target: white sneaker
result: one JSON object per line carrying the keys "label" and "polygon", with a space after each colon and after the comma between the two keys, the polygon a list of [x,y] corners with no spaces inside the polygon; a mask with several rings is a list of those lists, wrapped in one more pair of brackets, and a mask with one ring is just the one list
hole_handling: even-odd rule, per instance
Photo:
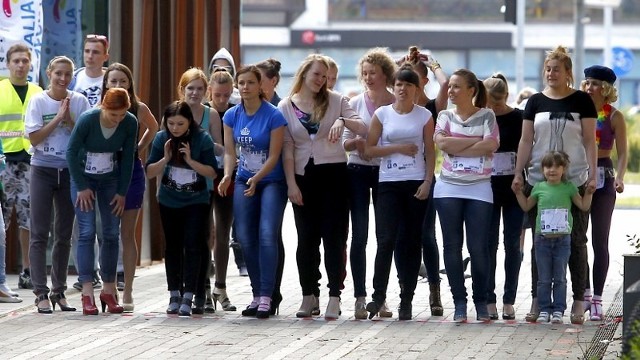
{"label": "white sneaker", "polygon": [[4,291],[0,289],[0,303],[19,303],[23,301],[21,298],[12,296]]}
{"label": "white sneaker", "polygon": [[7,283],[3,283],[1,284],[0,285],[0,291],[4,292],[4,293],[8,294],[13,297],[19,297],[19,295],[18,293],[11,290],[6,284]]}
{"label": "white sneaker", "polygon": [[552,325],[553,324],[563,324],[563,313],[558,311],[554,312],[553,312],[551,320]]}
{"label": "white sneaker", "polygon": [[540,312],[538,317],[537,320],[538,323],[545,323],[549,322],[549,320],[550,316],[548,312]]}

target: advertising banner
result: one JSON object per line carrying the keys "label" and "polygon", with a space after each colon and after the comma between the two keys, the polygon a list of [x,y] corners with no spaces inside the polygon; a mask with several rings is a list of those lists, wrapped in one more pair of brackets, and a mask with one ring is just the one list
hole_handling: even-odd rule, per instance
{"label": "advertising banner", "polygon": [[53,57],[61,55],[65,55],[73,60],[77,68],[83,65],[82,50],[82,37],[81,18],[82,0],[43,0],[44,26],[44,33],[42,43],[42,57],[41,76],[46,86],[46,66]]}
{"label": "advertising banner", "polygon": [[17,43],[23,43],[31,50],[32,67],[28,76],[28,81],[37,83],[39,79],[39,71],[41,59],[41,48],[43,32],[43,21],[42,0],[2,0],[2,12],[0,15],[0,78],[9,77],[9,72],[7,66],[6,51],[13,45]]}

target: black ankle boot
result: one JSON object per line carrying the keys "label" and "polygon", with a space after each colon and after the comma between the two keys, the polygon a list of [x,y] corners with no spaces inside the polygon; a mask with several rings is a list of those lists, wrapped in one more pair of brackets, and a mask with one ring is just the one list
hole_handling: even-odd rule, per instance
{"label": "black ankle boot", "polygon": [[398,319],[401,320],[411,320],[412,318],[412,306],[411,301],[405,300],[401,300],[400,307],[399,305],[398,312]]}

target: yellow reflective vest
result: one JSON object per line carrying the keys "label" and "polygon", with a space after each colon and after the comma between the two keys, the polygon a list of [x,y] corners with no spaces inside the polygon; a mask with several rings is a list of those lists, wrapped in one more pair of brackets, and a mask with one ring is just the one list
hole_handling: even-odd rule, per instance
{"label": "yellow reflective vest", "polygon": [[34,84],[28,82],[28,89],[24,103],[20,99],[9,79],[0,80],[0,140],[1,138],[4,153],[14,153],[23,151],[28,151],[31,145],[27,135],[25,133],[24,116],[29,101],[32,96],[43,91],[40,87]]}

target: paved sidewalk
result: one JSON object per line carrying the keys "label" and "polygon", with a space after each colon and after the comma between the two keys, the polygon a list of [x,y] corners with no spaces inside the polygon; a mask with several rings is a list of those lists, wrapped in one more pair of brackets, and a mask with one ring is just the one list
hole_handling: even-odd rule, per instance
{"label": "paved sidewalk", "polygon": [[[80,311],[73,313],[56,312],[52,315],[37,314],[33,305],[34,297],[30,291],[18,290],[24,300],[21,304],[0,304],[0,358],[14,359],[49,358],[55,359],[78,358],[131,358],[150,359],[179,358],[272,359],[290,358],[329,359],[415,358],[424,359],[582,359],[602,323],[588,321],[582,326],[525,323],[523,319],[530,305],[530,237],[528,237],[516,303],[517,321],[475,322],[475,312],[470,299],[469,322],[465,324],[452,323],[453,305],[445,276],[442,283],[442,292],[445,309],[445,317],[431,317],[428,307],[428,283],[420,281],[413,304],[414,321],[397,322],[398,287],[394,270],[388,292],[388,301],[395,314],[392,319],[358,320],[353,319],[353,290],[349,271],[342,298],[342,315],[339,320],[325,321],[323,317],[300,319],[295,317],[301,298],[295,261],[295,230],[291,208],[287,207],[284,226],[286,261],[282,292],[284,296],[279,315],[266,320],[240,317],[240,311],[230,312],[218,310],[215,314],[185,318],[164,314],[168,300],[163,264],[139,269],[134,285],[136,308],[134,314],[85,316]],[[636,230],[630,227],[637,219],[638,210],[615,210],[611,238],[611,265],[604,297],[605,310],[609,307],[622,283],[622,254],[631,250],[625,240],[625,234]],[[231,260],[227,284],[230,297],[239,310],[252,300],[248,278],[239,276]],[[368,251],[368,285],[370,292],[375,246],[372,226]],[[619,340],[613,340],[605,354],[604,359],[615,359],[621,347]],[[80,307],[80,293],[71,288],[67,293],[71,305]],[[321,306],[323,312],[327,302],[326,277],[323,272]],[[505,272],[498,266],[497,283],[502,284]],[[13,287],[17,286],[17,276],[11,275],[8,282]],[[620,325],[614,339],[621,337]],[[472,280],[467,280],[469,294]],[[499,261],[503,261],[501,247]],[[500,288],[497,293],[500,299],[502,292]],[[567,313],[564,322],[570,322]]]}

